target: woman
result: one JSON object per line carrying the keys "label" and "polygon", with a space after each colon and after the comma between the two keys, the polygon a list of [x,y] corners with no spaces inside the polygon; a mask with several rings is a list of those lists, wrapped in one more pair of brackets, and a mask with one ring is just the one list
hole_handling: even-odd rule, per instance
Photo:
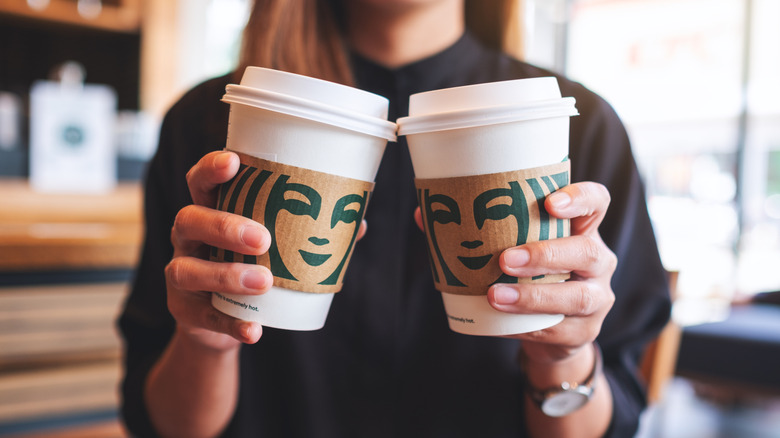
{"label": "woman", "polygon": [[[423,235],[412,218],[417,207],[411,164],[404,139],[386,149],[366,218],[371,228],[358,243],[341,292],[335,298],[324,329],[313,332],[281,331],[230,318],[212,309],[209,292],[261,294],[273,283],[265,267],[204,261],[208,245],[250,255],[264,254],[270,243],[269,230],[245,218],[214,211],[217,185],[230,179],[239,168],[236,155],[218,151],[224,144],[229,108],[218,100],[235,77],[227,76],[200,84],[171,109],[163,124],[159,149],[149,169],[146,194],[147,238],[133,290],[119,323],[127,342],[123,413],[129,428],[140,436],[188,436],[377,437],[632,436],[644,401],[634,369],[642,347],[668,319],[669,299],[641,187],[625,131],[608,104],[576,83],[558,77],[563,96],[575,96],[580,115],[571,120],[572,184],[547,198],[545,205],[552,217],[572,219],[572,237],[528,244],[503,252],[500,262],[504,274],[523,277],[572,271],[572,280],[561,284],[494,286],[486,298],[497,310],[520,313],[564,313],[565,321],[549,329],[502,339],[459,335],[449,330],[438,293],[434,290]],[[266,66],[350,84],[390,98],[390,120],[406,115],[410,93],[490,81],[554,75],[486,48],[464,29],[464,0],[256,0],[246,31],[242,65]],[[534,391],[559,387],[565,381],[595,387],[583,406],[553,417],[542,411]],[[603,367],[599,363],[597,343],[603,351]]]}

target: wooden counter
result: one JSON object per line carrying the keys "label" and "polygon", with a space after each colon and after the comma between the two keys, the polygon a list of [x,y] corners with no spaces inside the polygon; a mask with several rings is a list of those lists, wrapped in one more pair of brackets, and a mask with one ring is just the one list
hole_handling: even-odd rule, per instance
{"label": "wooden counter", "polygon": [[142,190],[138,183],[121,184],[111,193],[100,195],[46,194],[33,191],[26,180],[0,180],[0,273],[6,272],[77,269],[132,268],[137,261],[142,235]]}

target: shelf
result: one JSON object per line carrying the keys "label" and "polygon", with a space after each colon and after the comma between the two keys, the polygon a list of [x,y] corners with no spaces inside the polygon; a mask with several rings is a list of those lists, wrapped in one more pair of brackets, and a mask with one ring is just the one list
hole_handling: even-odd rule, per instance
{"label": "shelf", "polygon": [[31,369],[41,364],[56,364],[117,359],[120,353],[121,343],[114,326],[128,290],[128,283],[99,283],[93,284],[6,287],[0,287],[0,372],[18,369]]}
{"label": "shelf", "polygon": [[[49,0],[46,6],[47,1],[28,2],[28,0],[4,0],[0,5],[0,14],[6,14],[31,19],[112,31],[118,32],[135,33],[139,31],[141,21],[140,0],[116,0],[112,2],[104,2],[99,14],[94,17],[86,17],[79,13],[77,0]],[[28,3],[40,3],[45,5],[38,9],[31,7]]]}
{"label": "shelf", "polygon": [[0,374],[0,424],[24,421],[32,419],[111,410],[116,410],[119,405],[118,385],[121,380],[121,366],[118,360],[112,361],[73,365],[61,368],[57,367],[38,370]]}
{"label": "shelf", "polygon": [[117,410],[119,397],[117,390],[121,382],[121,341],[116,328],[116,320],[127,295],[128,285],[124,283],[11,287],[0,287],[0,436],[4,427],[11,427],[15,424],[43,421],[48,418],[62,418]]}

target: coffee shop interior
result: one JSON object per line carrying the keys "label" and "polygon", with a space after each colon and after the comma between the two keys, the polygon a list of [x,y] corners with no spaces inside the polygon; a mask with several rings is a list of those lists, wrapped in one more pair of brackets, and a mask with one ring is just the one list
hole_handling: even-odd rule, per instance
{"label": "coffee shop interior", "polygon": [[[515,56],[573,78],[608,99],[626,124],[647,192],[648,205],[664,265],[670,275],[674,302],[671,322],[645,353],[642,372],[649,385],[649,408],[642,417],[639,438],[780,438],[780,152],[780,26],[780,2],[773,0],[519,0],[504,12],[516,24],[504,43]],[[154,153],[160,123],[167,108],[190,86],[233,69],[250,0],[1,0],[0,5],[0,437],[125,437],[118,414],[122,346],[114,322],[127,292],[143,233],[141,187],[146,163]]]}

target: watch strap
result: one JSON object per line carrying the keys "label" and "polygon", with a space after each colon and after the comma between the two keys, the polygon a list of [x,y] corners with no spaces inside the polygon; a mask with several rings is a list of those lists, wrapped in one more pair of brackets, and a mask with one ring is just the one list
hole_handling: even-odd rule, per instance
{"label": "watch strap", "polygon": [[595,388],[595,382],[596,378],[601,372],[603,365],[603,360],[601,351],[595,340],[592,344],[594,353],[593,365],[589,374],[582,382],[575,382],[563,381],[559,385],[542,389],[536,387],[532,385],[527,376],[526,368],[527,358],[523,352],[521,358],[521,366],[524,372],[523,384],[526,392],[540,409],[543,403],[552,396],[559,393],[573,391],[585,395],[590,398]]}

